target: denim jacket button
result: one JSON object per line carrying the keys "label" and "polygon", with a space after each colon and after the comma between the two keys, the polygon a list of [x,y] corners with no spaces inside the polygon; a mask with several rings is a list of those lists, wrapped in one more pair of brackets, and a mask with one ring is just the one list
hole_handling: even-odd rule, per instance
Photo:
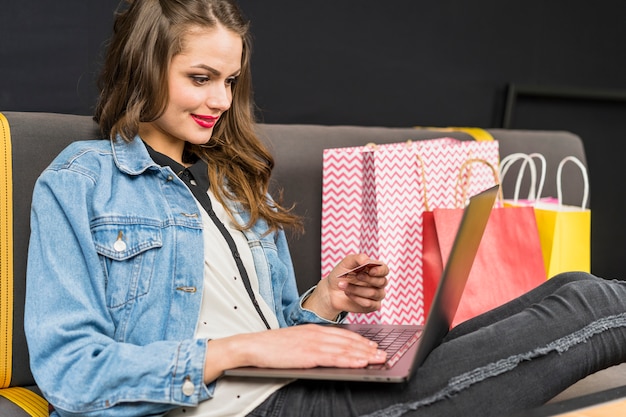
{"label": "denim jacket button", "polygon": [[122,252],[126,250],[127,246],[125,242],[121,240],[117,240],[114,244],[113,246],[115,251],[120,252]]}
{"label": "denim jacket button", "polygon": [[190,396],[194,393],[195,389],[195,385],[191,381],[190,379],[186,379],[183,384],[182,387],[182,391],[185,396]]}

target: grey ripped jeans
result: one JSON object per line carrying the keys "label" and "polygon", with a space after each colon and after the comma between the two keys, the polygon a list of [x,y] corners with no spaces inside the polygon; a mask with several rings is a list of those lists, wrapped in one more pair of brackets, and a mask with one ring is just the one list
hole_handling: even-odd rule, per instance
{"label": "grey ripped jeans", "polygon": [[276,392],[249,415],[254,417],[315,416],[464,416],[497,416],[541,405],[578,380],[594,372],[626,360],[626,282],[602,279],[588,274],[572,272],[558,275],[525,295],[491,311],[461,324],[450,331],[445,341],[431,354],[407,384],[355,383],[316,381],[297,381]]}

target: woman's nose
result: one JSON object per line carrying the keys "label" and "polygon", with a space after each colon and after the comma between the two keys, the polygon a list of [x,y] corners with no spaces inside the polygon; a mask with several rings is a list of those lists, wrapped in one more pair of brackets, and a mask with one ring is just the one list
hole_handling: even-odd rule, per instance
{"label": "woman's nose", "polygon": [[215,88],[212,88],[207,98],[207,104],[210,108],[217,109],[224,111],[228,110],[230,108],[232,100],[232,92],[230,86],[215,86]]}

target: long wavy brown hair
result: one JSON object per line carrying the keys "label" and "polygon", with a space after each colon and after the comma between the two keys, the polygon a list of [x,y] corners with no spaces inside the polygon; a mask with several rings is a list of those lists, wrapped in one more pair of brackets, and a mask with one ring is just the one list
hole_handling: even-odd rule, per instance
{"label": "long wavy brown hair", "polygon": [[129,142],[137,135],[140,122],[150,122],[159,118],[165,110],[168,102],[168,72],[172,58],[182,51],[184,35],[193,27],[214,28],[218,23],[241,36],[243,43],[241,73],[233,87],[232,107],[220,117],[208,147],[186,144],[186,152],[208,161],[211,190],[222,203],[227,199],[237,202],[250,213],[250,222],[239,227],[246,230],[263,218],[272,230],[289,226],[301,231],[301,220],[280,203],[280,199],[268,198],[270,175],[275,163],[272,156],[256,135],[255,128],[250,64],[251,46],[249,24],[234,1],[228,0],[125,0],[117,12],[99,83],[100,94],[94,116],[103,134],[108,137],[120,136]]}

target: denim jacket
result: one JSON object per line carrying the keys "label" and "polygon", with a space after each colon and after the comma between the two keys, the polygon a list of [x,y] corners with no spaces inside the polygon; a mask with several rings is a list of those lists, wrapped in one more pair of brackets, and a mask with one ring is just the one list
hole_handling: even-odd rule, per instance
{"label": "denim jacket", "polygon": [[[137,137],[129,143],[120,139],[76,142],[64,150],[40,176],[34,190],[28,263],[25,326],[33,374],[44,395],[57,410],[51,415],[112,416],[161,415],[178,406],[192,406],[212,397],[216,382],[206,386],[202,381],[207,340],[193,339],[202,297],[204,254],[200,213],[191,192],[169,167],[160,167],[152,161],[141,139]],[[267,223],[261,221],[245,232],[254,260],[262,297],[275,311],[281,327],[308,322],[327,322],[312,312],[302,308],[302,301],[308,293],[299,298],[287,243],[283,232],[267,233]],[[250,217],[233,205],[230,209],[243,224]]]}

